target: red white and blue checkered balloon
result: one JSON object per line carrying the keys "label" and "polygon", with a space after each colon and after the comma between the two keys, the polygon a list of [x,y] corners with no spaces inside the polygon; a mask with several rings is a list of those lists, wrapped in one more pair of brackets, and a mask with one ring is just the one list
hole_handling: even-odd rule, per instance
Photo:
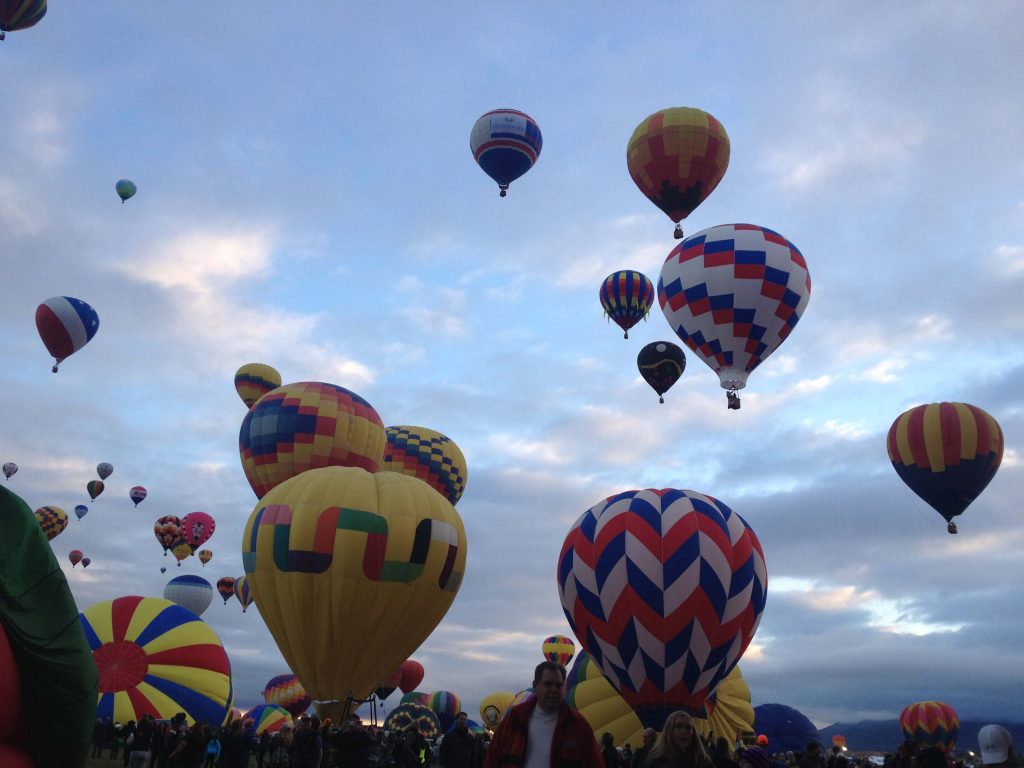
{"label": "red white and blue checkered balloon", "polygon": [[93,338],[99,326],[99,319],[97,313],[88,303],[76,298],[65,296],[58,296],[46,300],[37,307],[35,319],[38,332],[45,346],[56,361],[52,371],[57,373],[57,366],[66,358],[80,349]]}
{"label": "red white and blue checkered balloon", "polygon": [[595,505],[578,519],[563,544],[557,569],[561,604],[576,637],[647,727],[661,729],[668,714],[681,708],[697,716],[719,683],[731,672],[754,636],[766,602],[767,574],[762,549],[754,532],[741,517],[716,499],[693,491],[672,489],[624,491]]}
{"label": "red white and blue checkered balloon", "polygon": [[703,230],[686,239],[672,250],[663,265],[658,285],[659,302],[670,325],[684,343],[718,374],[723,389],[736,390],[745,387],[748,374],[764,361],[788,336],[806,309],[811,291],[811,283],[805,259],[795,245],[774,231],[751,224],[726,224]]}

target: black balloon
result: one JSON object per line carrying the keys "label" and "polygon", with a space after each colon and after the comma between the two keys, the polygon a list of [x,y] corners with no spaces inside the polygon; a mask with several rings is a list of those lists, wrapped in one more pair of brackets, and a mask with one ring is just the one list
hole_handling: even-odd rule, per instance
{"label": "black balloon", "polygon": [[[637,364],[639,372],[656,393],[662,396],[679,380],[685,370],[686,360],[682,349],[673,343],[664,341],[657,341],[648,344],[641,349],[637,357]],[[665,398],[660,397],[659,401],[663,403]]]}

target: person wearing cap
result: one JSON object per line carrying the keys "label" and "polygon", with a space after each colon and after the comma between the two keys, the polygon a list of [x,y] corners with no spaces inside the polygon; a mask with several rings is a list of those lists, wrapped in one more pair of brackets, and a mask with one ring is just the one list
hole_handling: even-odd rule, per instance
{"label": "person wearing cap", "polygon": [[1015,765],[1016,761],[1011,735],[1007,729],[1001,725],[995,724],[989,724],[981,728],[978,735],[979,747],[983,764],[986,768],[1007,767]]}
{"label": "person wearing cap", "polygon": [[697,733],[692,717],[686,712],[680,710],[671,713],[666,719],[662,732],[658,736],[645,764],[646,768],[714,768],[711,760],[705,749],[704,745]]}

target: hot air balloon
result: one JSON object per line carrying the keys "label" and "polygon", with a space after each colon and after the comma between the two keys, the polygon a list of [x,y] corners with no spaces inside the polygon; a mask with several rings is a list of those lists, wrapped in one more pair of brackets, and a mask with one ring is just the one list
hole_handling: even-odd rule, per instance
{"label": "hot air balloon", "polygon": [[91,563],[92,562],[90,558],[88,557],[83,557],[82,561],[81,562],[83,566],[83,568],[87,568]]}
{"label": "hot air balloon", "polygon": [[[460,586],[465,567],[466,539],[461,519],[450,503],[423,482],[391,471],[372,474],[356,467],[328,467],[304,472],[272,489],[255,507],[243,534],[243,565],[261,613],[288,665],[299,676],[322,716],[331,716],[335,722],[344,722],[352,701],[364,699],[424,641],[446,612]],[[312,613],[325,617],[314,626],[297,618]],[[266,397],[252,410],[259,410]]]}
{"label": "hot air balloon", "polygon": [[600,302],[605,312],[624,332],[624,338],[628,339],[628,331],[642,319],[646,319],[650,309],[654,302],[654,287],[650,279],[640,272],[633,270],[620,270],[609,275],[602,283],[599,293]]}
{"label": "hot air balloon", "polygon": [[164,556],[166,556],[168,550],[181,540],[180,525],[180,519],[175,516],[162,516],[154,523],[154,534],[164,550]]}
{"label": "hot air balloon", "polygon": [[139,503],[145,499],[147,495],[147,490],[141,486],[133,486],[129,492],[129,496],[135,507],[137,507]]}
{"label": "hot air balloon", "polygon": [[166,599],[129,596],[95,604],[79,616],[100,674],[100,690],[95,717],[124,722],[140,719],[146,713],[160,719],[169,719],[181,710],[190,720],[211,723],[223,723],[230,708],[232,697],[231,671],[228,657],[214,631],[193,612]]}
{"label": "hot air balloon", "polygon": [[79,520],[83,518],[89,511],[87,506],[82,504],[74,506],[74,512]]}
{"label": "hot air balloon", "polygon": [[160,569],[160,571],[162,574],[166,572],[167,568],[165,566],[161,566]]}
{"label": "hot air balloon", "polygon": [[298,678],[292,674],[284,674],[273,677],[267,682],[263,691],[263,696],[266,703],[278,705],[288,711],[291,716],[296,718],[307,711],[312,702]]}
{"label": "hot air balloon", "polygon": [[448,691],[438,691],[431,693],[428,706],[437,716],[443,731],[447,731],[452,724],[457,713],[461,711],[461,699],[455,694]]}
{"label": "hot air balloon", "polygon": [[683,234],[680,222],[701,204],[718,185],[725,173],[729,163],[730,143],[724,127],[709,113],[693,108],[681,107],[662,110],[649,116],[637,126],[627,145],[627,168],[637,187],[676,224],[675,238],[682,238]]}
{"label": "hot air balloon", "polygon": [[4,40],[6,33],[30,28],[39,22],[47,11],[47,0],[0,0],[0,40]]}
{"label": "hot air balloon", "polygon": [[428,739],[437,738],[442,732],[441,726],[436,715],[429,707],[414,703],[404,703],[393,709],[384,721],[383,726],[384,731],[394,733],[402,733],[412,727]]}
{"label": "hot air balloon", "polygon": [[81,550],[74,549],[69,552],[68,558],[71,563],[73,568],[80,562],[81,562],[84,556]]}
{"label": "hot air balloon", "polygon": [[111,475],[114,469],[110,463],[106,462],[103,462],[97,465],[97,473],[100,479],[104,480]]}
{"label": "hot air balloon", "polygon": [[542,136],[538,125],[532,118],[520,111],[508,109],[499,109],[486,113],[477,120],[472,129],[470,140],[471,151],[482,170],[498,184],[501,197],[505,197],[510,184],[530,170],[537,161],[542,148]]}
{"label": "hot air balloon", "polygon": [[657,341],[645,345],[637,355],[637,366],[641,375],[648,384],[659,396],[659,402],[664,403],[664,393],[670,389],[682,375],[686,364],[685,356],[681,348],[671,342]]}
{"label": "hot air balloon", "polygon": [[428,702],[429,704],[430,694],[423,692],[413,691],[403,695],[400,700],[400,704],[406,704],[410,703],[415,704],[419,704],[428,708],[429,709]]}
{"label": "hot air balloon", "polygon": [[240,367],[234,376],[234,385],[239,396],[247,407],[251,407],[264,395],[282,385],[282,379],[280,373],[271,366],[258,363],[250,363]]}
{"label": "hot air balloon", "polygon": [[647,727],[660,729],[667,715],[678,708],[698,716],[707,698],[739,660],[754,635],[766,601],[767,574],[759,540],[743,519],[726,505],[709,496],[687,490],[651,489],[615,494],[586,511],[572,527],[561,549],[557,574],[561,603],[575,636]]}
{"label": "hot air balloon", "polygon": [[772,230],[748,224],[727,224],[706,229],[688,238],[671,251],[662,268],[658,289],[659,302],[670,325],[683,342],[719,376],[721,386],[728,391],[729,408],[737,409],[741,403],[735,392],[746,385],[747,376],[786,339],[801,317],[809,300],[811,284],[805,259],[793,244]]}
{"label": "hot air balloon", "polygon": [[382,463],[386,444],[385,430],[379,415],[366,400],[342,387],[318,382],[303,382],[280,387],[260,399],[246,414],[240,429],[239,446],[244,473],[257,497],[262,498],[276,485],[307,470],[329,466],[352,466],[376,473]]}
{"label": "hot air balloon", "polygon": [[497,727],[500,722],[502,713],[508,708],[514,697],[514,693],[508,691],[492,692],[484,697],[481,701],[479,710],[482,724],[489,730],[493,732]]}
{"label": "hot air balloon", "polygon": [[37,330],[48,351],[56,359],[51,371],[56,373],[61,362],[80,349],[93,338],[99,328],[99,319],[97,313],[89,304],[76,298],[64,296],[58,296],[46,300],[37,307],[35,318]]}
{"label": "hot air balloon", "polygon": [[104,483],[99,480],[92,480],[87,483],[86,488],[91,500],[94,501],[100,495],[101,495],[105,487]]}
{"label": "hot air balloon", "polygon": [[44,506],[35,510],[35,517],[46,536],[47,540],[52,540],[62,532],[67,527],[68,521],[68,517],[65,511],[59,507],[53,506]]}
{"label": "hot air balloon", "polygon": [[122,204],[137,193],[137,187],[130,179],[122,179],[116,182],[115,189],[121,200]]}
{"label": "hot air balloon", "polygon": [[251,721],[251,725],[245,730],[246,738],[250,741],[265,732],[273,734],[277,732],[286,725],[292,726],[292,716],[285,708],[275,704],[266,703],[255,707],[242,716],[245,721]]}
{"label": "hot air balloon", "polygon": [[212,551],[206,549],[198,551],[197,555],[200,561],[204,567],[208,562],[212,559],[213,555]]}
{"label": "hot air balloon", "polygon": [[421,683],[425,673],[423,665],[419,662],[411,659],[408,659],[401,664],[399,668],[402,675],[399,686],[404,695],[413,691]]}
{"label": "hot air balloon", "polygon": [[180,523],[180,534],[188,543],[193,553],[213,535],[216,527],[214,519],[208,514],[204,512],[192,512],[182,517]]}
{"label": "hot air balloon", "polygon": [[783,704],[769,703],[754,707],[755,718],[753,730],[767,738],[766,751],[772,754],[804,750],[807,744],[813,742],[821,745],[822,741],[818,730],[806,715],[793,708]]}
{"label": "hot air balloon", "polygon": [[557,664],[562,667],[566,667],[573,657],[575,653],[575,645],[571,639],[562,635],[554,635],[546,638],[542,643],[541,649],[544,658]]}
{"label": "hot air balloon", "polygon": [[892,423],[887,438],[888,455],[902,481],[946,519],[949,534],[958,532],[953,518],[961,514],[987,486],[1000,466],[1004,444],[1002,430],[993,417],[978,407],[963,403],[944,402],[918,406],[903,413]]}
{"label": "hot air balloon", "polygon": [[379,700],[383,701],[397,689],[401,680],[402,674],[400,669],[394,672],[390,675],[375,689],[374,694]]}
{"label": "hot air balloon", "polygon": [[846,746],[846,739],[845,735],[836,734],[832,736],[832,740],[833,746],[837,747],[842,748]]}
{"label": "hot air balloon", "polygon": [[181,562],[192,554],[192,548],[189,542],[183,538],[179,538],[170,548],[171,554],[176,558],[178,567],[181,567]]}
{"label": "hot air balloon", "polygon": [[465,457],[457,444],[448,437],[436,431],[422,427],[402,425],[386,428],[387,441],[381,470],[397,472],[421,479],[448,499],[453,505],[457,504],[465,488],[468,472]]}
{"label": "hot air balloon", "polygon": [[922,701],[907,705],[900,714],[900,727],[906,738],[931,747],[938,747],[948,754],[955,746],[960,730],[960,723],[957,713],[950,705],[937,701]]}
{"label": "hot air balloon", "polygon": [[217,581],[216,588],[223,600],[225,605],[232,596],[234,596],[234,588],[236,581],[236,579],[232,577],[222,577]]}
{"label": "hot air balloon", "polygon": [[2,470],[6,480],[15,474],[18,470],[18,465],[13,462],[8,462],[3,464]]}
{"label": "hot air balloon", "polygon": [[247,607],[253,603],[254,599],[250,587],[250,583],[247,576],[243,575],[235,580],[233,590],[235,596],[243,608],[243,613],[246,612]]}
{"label": "hot air balloon", "polygon": [[187,574],[172,578],[165,586],[163,592],[164,599],[169,600],[191,611],[200,617],[212,601],[213,589],[208,581],[199,576]]}

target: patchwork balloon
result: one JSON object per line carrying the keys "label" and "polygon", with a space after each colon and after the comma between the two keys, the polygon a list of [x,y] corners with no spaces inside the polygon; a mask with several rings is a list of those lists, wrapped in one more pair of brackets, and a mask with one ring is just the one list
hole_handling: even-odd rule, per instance
{"label": "patchwork balloon", "polygon": [[269,704],[274,704],[286,709],[291,716],[296,718],[308,710],[312,702],[311,698],[307,693],[301,683],[295,675],[289,673],[276,676],[272,678],[267,682],[263,691],[264,700]]}
{"label": "patchwork balloon", "polygon": [[538,160],[543,142],[540,128],[530,116],[517,110],[501,109],[488,112],[477,120],[471,132],[470,145],[474,158],[483,171],[498,184],[501,197],[505,197],[510,184],[531,169]]}
{"label": "patchwork balloon", "polygon": [[726,224],[703,230],[688,238],[671,251],[662,268],[658,286],[659,302],[669,324],[683,342],[719,376],[721,386],[728,391],[729,408],[740,407],[736,391],[746,386],[747,378],[789,335],[800,319],[809,301],[811,284],[805,259],[795,245],[774,231],[751,224]]}
{"label": "patchwork balloon", "polygon": [[909,705],[902,710],[900,717],[900,727],[905,737],[918,743],[942,749],[947,755],[955,746],[960,732],[960,723],[958,715],[950,705],[937,701],[921,701]]}
{"label": "patchwork balloon", "polygon": [[414,426],[400,425],[386,428],[386,443],[382,470],[397,472],[421,479],[444,496],[454,505],[458,503],[467,483],[468,470],[465,458],[459,446],[447,436],[427,428]]}
{"label": "patchwork balloon", "polygon": [[166,556],[168,550],[181,541],[180,526],[180,519],[175,516],[164,516],[157,519],[154,525],[154,534],[164,550],[164,556]]}
{"label": "patchwork balloon", "polygon": [[573,657],[575,653],[575,645],[570,638],[560,635],[554,635],[546,638],[542,643],[541,649],[543,655],[546,660],[551,661],[561,666],[566,667]]}
{"label": "patchwork balloon", "polygon": [[186,574],[171,579],[165,586],[163,592],[164,599],[174,602],[200,616],[211,604],[213,596],[213,589],[208,581],[199,576]]}
{"label": "patchwork balloon", "polygon": [[382,463],[386,444],[385,430],[379,415],[365,399],[343,387],[317,382],[305,382],[282,386],[262,397],[246,414],[240,429],[239,446],[243,470],[256,496],[261,499],[276,485],[307,470],[331,466],[350,466],[376,472]]}
{"label": "patchwork balloon", "polygon": [[654,287],[650,279],[640,272],[633,270],[620,270],[609,275],[602,283],[599,293],[600,302],[607,316],[617,324],[624,332],[624,338],[628,339],[628,330],[634,326],[642,319],[646,319],[655,297]]}
{"label": "patchwork balloon", "polygon": [[226,605],[229,599],[235,595],[234,590],[236,579],[232,577],[223,577],[217,580],[216,588],[224,603]]}
{"label": "patchwork balloon", "polygon": [[429,707],[414,703],[404,703],[393,709],[384,721],[383,728],[384,732],[401,733],[413,727],[426,738],[431,739],[439,736],[442,732],[441,726],[436,714]]}
{"label": "patchwork balloon", "polygon": [[572,527],[562,547],[557,573],[561,603],[575,636],[645,725],[660,730],[668,713],[680,708],[698,716],[711,693],[735,666],[753,638],[766,602],[767,574],[759,540],[744,520],[726,505],[707,495],[685,490],[649,489],[615,494],[586,511]]}
{"label": "patchwork balloon", "polygon": [[64,531],[68,524],[68,517],[66,513],[62,508],[50,505],[41,507],[35,510],[34,514],[47,539],[51,540]]}
{"label": "patchwork balloon", "polygon": [[645,345],[638,354],[637,359],[638,371],[651,388],[659,395],[659,402],[664,403],[664,395],[681,377],[685,369],[686,362],[684,353],[678,346],[670,342],[656,341]]}
{"label": "patchwork balloon", "polygon": [[252,722],[245,731],[247,740],[251,740],[265,732],[273,734],[279,731],[286,725],[292,726],[292,716],[284,707],[272,703],[267,703],[256,706],[243,716],[243,720]]}
{"label": "patchwork balloon", "polygon": [[251,407],[264,395],[282,385],[282,379],[280,373],[271,366],[258,363],[250,363],[240,367],[234,376],[234,386],[240,398],[247,407]]}
{"label": "patchwork balloon", "polygon": [[148,496],[147,489],[141,486],[133,486],[129,492],[129,496],[135,507]]}
{"label": "patchwork balloon", "polygon": [[56,373],[61,362],[87,344],[95,335],[99,326],[99,319],[97,313],[88,303],[76,298],[64,296],[57,296],[46,300],[37,307],[35,318],[37,330],[48,351],[56,359],[51,371]]}

